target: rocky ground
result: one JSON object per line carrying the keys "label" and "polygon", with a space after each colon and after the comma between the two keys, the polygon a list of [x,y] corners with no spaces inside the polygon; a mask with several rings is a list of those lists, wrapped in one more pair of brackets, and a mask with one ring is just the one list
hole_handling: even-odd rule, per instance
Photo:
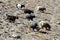
{"label": "rocky ground", "polygon": [[[0,40],[60,40],[60,0],[0,0]],[[16,8],[16,5],[17,3],[21,3],[25,4],[26,7],[25,8],[29,9],[34,10],[34,12],[35,16],[37,17],[32,20],[38,23],[40,19],[41,20],[45,20],[48,21],[51,26],[51,31],[46,31],[48,30],[45,31],[44,29],[44,32],[35,32],[29,29],[31,28],[28,27],[29,25],[28,21],[29,22],[26,18],[25,20],[25,13],[24,15],[23,11],[19,10],[21,9]],[[19,16],[18,17],[18,19],[16,19],[14,23],[10,23],[9,20],[5,19],[7,18],[6,14],[11,14]],[[38,11],[36,11],[36,6],[40,5],[38,6],[44,6],[46,9],[45,13],[42,13]]]}

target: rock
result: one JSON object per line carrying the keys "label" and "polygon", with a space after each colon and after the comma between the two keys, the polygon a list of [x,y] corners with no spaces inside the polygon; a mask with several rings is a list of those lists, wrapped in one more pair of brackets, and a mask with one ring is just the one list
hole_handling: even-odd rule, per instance
{"label": "rock", "polygon": [[0,3],[3,3],[1,0]]}
{"label": "rock", "polygon": [[21,35],[17,33],[13,32],[12,34],[11,32],[9,37],[17,39],[21,39]]}

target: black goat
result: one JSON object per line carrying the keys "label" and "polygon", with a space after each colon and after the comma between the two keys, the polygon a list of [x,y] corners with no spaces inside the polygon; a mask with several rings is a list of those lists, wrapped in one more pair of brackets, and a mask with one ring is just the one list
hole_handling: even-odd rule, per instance
{"label": "black goat", "polygon": [[30,14],[26,14],[26,18],[29,20],[33,20],[34,17],[35,19],[35,15]]}
{"label": "black goat", "polygon": [[10,21],[8,22],[15,22],[15,19],[18,19],[18,16],[6,15],[8,20]]}
{"label": "black goat", "polygon": [[39,11],[43,13],[46,11],[46,8],[39,8]]}
{"label": "black goat", "polygon": [[28,13],[29,14],[34,13],[34,11],[29,9],[21,9],[25,12],[23,13]]}

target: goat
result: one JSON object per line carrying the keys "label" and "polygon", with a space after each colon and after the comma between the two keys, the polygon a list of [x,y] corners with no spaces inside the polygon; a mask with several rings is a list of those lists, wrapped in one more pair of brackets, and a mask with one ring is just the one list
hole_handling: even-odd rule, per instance
{"label": "goat", "polygon": [[28,13],[29,14],[34,13],[34,11],[29,9],[20,9],[25,12],[23,13]]}
{"label": "goat", "polygon": [[35,9],[43,13],[46,11],[46,8],[41,6],[37,6],[37,9]]}
{"label": "goat", "polygon": [[16,4],[16,7],[19,8],[17,9],[22,8],[26,6],[23,4]]}
{"label": "goat", "polygon": [[45,10],[46,12],[46,8],[39,8],[39,9],[43,14]]}
{"label": "goat", "polygon": [[33,20],[34,17],[35,19],[35,15],[30,14],[26,14],[26,18],[29,20]]}
{"label": "goat", "polygon": [[51,30],[51,26],[49,25],[47,21],[42,21],[38,23],[39,28],[43,29],[44,28],[47,30]]}
{"label": "goat", "polygon": [[30,28],[34,29],[33,30],[33,32],[35,28],[38,32],[39,31],[38,24],[35,22],[30,20],[29,23],[30,21]]}
{"label": "goat", "polygon": [[6,14],[7,18],[9,21],[10,22],[15,22],[15,19],[18,19],[18,16],[15,16]]}

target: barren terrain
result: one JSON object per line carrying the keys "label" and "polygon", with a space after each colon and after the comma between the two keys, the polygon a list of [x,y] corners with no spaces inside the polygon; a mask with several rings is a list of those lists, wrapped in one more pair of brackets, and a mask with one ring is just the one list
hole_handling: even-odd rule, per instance
{"label": "barren terrain", "polygon": [[[60,40],[60,0],[0,0],[0,40]],[[34,10],[34,15],[35,13],[36,18],[33,19],[34,21],[38,23],[40,19],[41,20],[45,20],[48,21],[51,26],[51,31],[44,30],[45,33],[41,32],[43,33],[39,32],[35,32],[31,30],[28,30],[30,29],[26,26],[30,26],[29,25],[28,21],[29,22],[27,19],[23,19],[25,18],[25,13],[24,15],[23,11],[19,10],[21,9],[16,8],[16,4],[18,3],[22,3],[25,4],[25,8],[28,9]],[[19,18],[13,23],[8,22],[8,20],[6,20],[6,14],[9,14],[18,15]],[[37,5],[45,7],[46,9],[45,13],[42,13],[38,11],[36,11],[36,7],[39,6]]]}

